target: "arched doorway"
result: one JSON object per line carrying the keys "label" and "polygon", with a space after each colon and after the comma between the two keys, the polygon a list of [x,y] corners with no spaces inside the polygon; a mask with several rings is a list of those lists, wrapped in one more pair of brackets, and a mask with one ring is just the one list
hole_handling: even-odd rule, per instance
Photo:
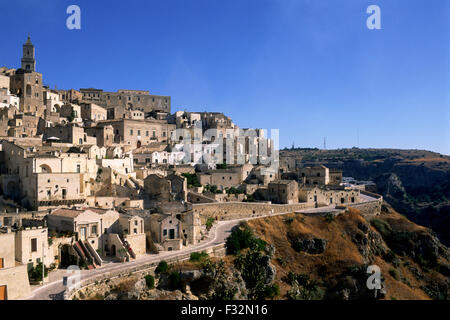
{"label": "arched doorway", "polygon": [[13,181],[9,181],[6,188],[6,194],[12,198],[15,198],[18,194],[18,189],[17,184]]}
{"label": "arched doorway", "polygon": [[44,173],[52,173],[52,171],[51,169],[48,165],[44,164],[43,164],[39,167],[41,168],[41,172]]}
{"label": "arched doorway", "polygon": [[140,148],[141,146],[141,142],[139,139],[137,142],[137,148]]}
{"label": "arched doorway", "polygon": [[69,244],[64,244],[59,248],[60,252],[60,267],[62,268],[66,268],[69,266],[74,265],[78,265],[78,258],[73,249]]}

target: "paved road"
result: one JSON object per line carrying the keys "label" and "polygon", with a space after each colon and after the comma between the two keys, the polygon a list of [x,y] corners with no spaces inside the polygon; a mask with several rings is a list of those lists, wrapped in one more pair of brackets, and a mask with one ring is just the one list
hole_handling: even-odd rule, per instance
{"label": "paved road", "polygon": [[[106,272],[118,271],[122,271],[148,263],[158,262],[162,260],[176,257],[188,253],[201,250],[205,250],[214,246],[225,243],[225,239],[229,236],[233,227],[239,224],[240,221],[291,213],[292,211],[278,214],[270,214],[258,217],[224,221],[220,221],[215,224],[210,231],[208,237],[200,243],[195,245],[190,245],[178,251],[167,251],[156,254],[149,254],[132,261],[121,263],[108,263],[96,269],[90,270],[81,270],[81,281],[94,278],[101,275]],[[32,286],[32,295],[25,299],[29,300],[62,300],[65,289],[66,288],[63,284],[63,278],[66,274],[66,270],[59,269],[49,273],[49,282],[43,286]]]}
{"label": "paved road", "polygon": [[[208,237],[200,243],[195,245],[190,245],[178,251],[162,252],[158,254],[149,254],[135,260],[129,262],[119,263],[108,263],[96,269],[90,270],[81,270],[81,281],[91,279],[101,275],[106,272],[117,271],[122,271],[148,263],[158,262],[162,260],[176,257],[188,253],[201,250],[205,250],[214,246],[225,243],[225,239],[229,236],[233,227],[239,224],[240,221],[260,218],[270,216],[280,215],[292,213],[292,211],[275,214],[268,214],[264,216],[224,221],[220,221],[215,224],[210,231]],[[56,270],[49,273],[49,282],[43,286],[32,286],[32,294],[27,300],[62,300],[65,289],[62,278],[66,275],[66,270]],[[334,209],[334,205],[325,207],[307,209],[298,211],[306,213],[316,213],[319,211],[325,211],[329,212]],[[375,199],[361,194],[361,202],[367,202]]]}

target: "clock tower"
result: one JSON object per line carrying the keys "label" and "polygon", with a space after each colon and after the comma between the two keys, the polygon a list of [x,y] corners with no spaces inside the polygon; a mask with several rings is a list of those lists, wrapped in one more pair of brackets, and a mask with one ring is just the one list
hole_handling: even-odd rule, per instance
{"label": "clock tower", "polygon": [[21,60],[21,68],[27,71],[29,71],[34,72],[35,70],[36,63],[35,58],[35,50],[34,46],[31,42],[29,34],[26,42],[23,46],[23,56]]}

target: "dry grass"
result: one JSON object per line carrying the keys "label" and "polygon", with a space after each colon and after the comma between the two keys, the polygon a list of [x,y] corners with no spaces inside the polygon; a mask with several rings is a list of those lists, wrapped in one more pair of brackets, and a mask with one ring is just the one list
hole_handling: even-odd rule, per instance
{"label": "dry grass", "polygon": [[[299,214],[293,214],[253,220],[248,223],[262,239],[276,246],[275,258],[273,262],[277,268],[276,281],[280,284],[281,294],[279,298],[283,299],[290,286],[281,280],[290,271],[309,275],[313,279],[321,280],[325,282],[331,282],[349,267],[363,264],[363,260],[356,246],[352,241],[350,235],[358,230],[358,222],[369,224],[360,214],[358,210],[350,208],[347,214],[338,216],[331,222],[327,222],[324,217],[312,217]],[[388,272],[394,267],[378,256],[375,263],[380,266],[382,273],[385,278],[388,292],[386,299],[426,299],[430,299],[419,287],[425,283],[416,280],[407,267],[401,266],[397,269],[402,275],[410,283],[411,287],[401,281],[394,279]],[[293,250],[288,239],[288,233],[299,235],[306,235],[329,240],[324,254],[314,255]],[[404,230],[415,231],[425,230],[425,228],[417,226],[399,214],[395,214],[384,217],[391,224]],[[283,258],[286,263],[282,265],[275,259],[279,257]],[[287,218],[294,218],[293,222],[289,224],[283,221]],[[420,269],[414,262],[408,261],[412,265]]]}

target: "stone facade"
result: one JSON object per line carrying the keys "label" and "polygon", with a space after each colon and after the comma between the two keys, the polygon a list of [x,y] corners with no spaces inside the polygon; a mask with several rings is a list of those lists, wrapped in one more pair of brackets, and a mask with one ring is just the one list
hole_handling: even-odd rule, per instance
{"label": "stone facade", "polygon": [[28,279],[27,266],[22,264],[16,263],[15,251],[15,236],[9,228],[0,230],[0,300],[8,300],[23,299],[30,295],[31,291]]}
{"label": "stone facade", "polygon": [[293,204],[298,203],[298,183],[293,180],[276,180],[269,183],[268,187],[270,200],[274,203],[281,204]]}

